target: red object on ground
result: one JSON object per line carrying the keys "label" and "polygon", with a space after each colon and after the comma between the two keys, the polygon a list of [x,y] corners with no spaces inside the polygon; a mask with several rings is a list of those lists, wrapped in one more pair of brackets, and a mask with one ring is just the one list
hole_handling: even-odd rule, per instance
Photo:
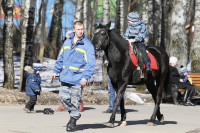
{"label": "red object on ground", "polygon": [[[158,70],[157,62],[156,61],[154,56],[149,52],[148,51],[148,55],[150,59],[150,66],[152,70]],[[131,59],[134,66],[136,67],[138,63],[137,61],[137,57],[136,57],[135,53],[131,54],[131,47],[129,43],[129,54]],[[145,65],[144,66],[145,68]]]}
{"label": "red object on ground", "polygon": [[55,110],[57,111],[65,111],[65,109],[64,105],[62,105]]}

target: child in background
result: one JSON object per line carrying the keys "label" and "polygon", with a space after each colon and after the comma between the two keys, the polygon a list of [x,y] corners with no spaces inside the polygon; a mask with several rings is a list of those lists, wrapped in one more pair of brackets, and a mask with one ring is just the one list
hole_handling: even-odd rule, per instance
{"label": "child in background", "polygon": [[26,91],[26,95],[30,97],[29,101],[28,102],[23,110],[28,113],[31,113],[31,111],[34,111],[34,107],[37,101],[37,95],[40,95],[41,89],[40,85],[41,83],[41,78],[39,74],[41,68],[37,67],[36,66],[33,70],[31,66],[27,66],[23,69],[25,70],[24,76],[26,79],[26,83],[25,87]]}

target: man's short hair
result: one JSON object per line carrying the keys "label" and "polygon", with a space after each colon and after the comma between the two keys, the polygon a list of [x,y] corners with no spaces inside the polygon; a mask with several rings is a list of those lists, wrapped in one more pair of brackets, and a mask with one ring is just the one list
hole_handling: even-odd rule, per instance
{"label": "man's short hair", "polygon": [[82,21],[76,21],[75,23],[74,21],[73,28],[75,28],[75,25],[80,25],[78,26],[83,25],[84,25]]}

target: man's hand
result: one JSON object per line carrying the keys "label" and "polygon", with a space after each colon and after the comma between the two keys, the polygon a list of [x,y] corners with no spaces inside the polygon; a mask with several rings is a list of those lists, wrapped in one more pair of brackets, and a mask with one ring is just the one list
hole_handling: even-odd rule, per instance
{"label": "man's hand", "polygon": [[86,85],[87,81],[85,78],[82,78],[80,82],[81,87],[84,87]]}
{"label": "man's hand", "polygon": [[52,80],[56,78],[57,74],[55,73],[53,73],[51,78]]}
{"label": "man's hand", "polygon": [[134,39],[129,39],[129,41],[130,43],[135,42],[137,41]]}

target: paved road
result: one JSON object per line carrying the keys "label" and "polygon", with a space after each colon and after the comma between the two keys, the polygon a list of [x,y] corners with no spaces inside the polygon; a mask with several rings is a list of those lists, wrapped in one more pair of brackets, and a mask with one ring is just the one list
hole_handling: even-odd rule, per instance
{"label": "paved road", "polygon": [[[79,130],[77,133],[81,132],[82,133],[184,133],[196,129],[200,128],[200,106],[190,107],[170,105],[171,104],[161,104],[161,112],[164,114],[165,120],[161,125],[157,120],[156,122],[157,126],[147,126],[146,124],[151,115],[153,108],[152,104],[147,105],[138,105],[126,106],[127,112],[127,121],[128,125],[124,127],[117,126],[117,122],[118,124],[120,119],[120,114],[117,114],[115,123],[116,127],[114,128],[107,128],[104,124],[109,120],[110,114],[105,114],[101,112],[107,109],[107,105],[88,105],[84,107],[85,111],[81,113],[83,115],[77,123]],[[69,119],[68,113],[64,112],[57,112],[53,115],[45,115],[42,113],[40,111],[47,107],[54,109],[59,106],[40,106],[36,105],[35,109],[39,112],[38,113],[32,114],[27,114],[22,110],[24,106],[0,106],[0,133],[66,133],[65,126]]]}

